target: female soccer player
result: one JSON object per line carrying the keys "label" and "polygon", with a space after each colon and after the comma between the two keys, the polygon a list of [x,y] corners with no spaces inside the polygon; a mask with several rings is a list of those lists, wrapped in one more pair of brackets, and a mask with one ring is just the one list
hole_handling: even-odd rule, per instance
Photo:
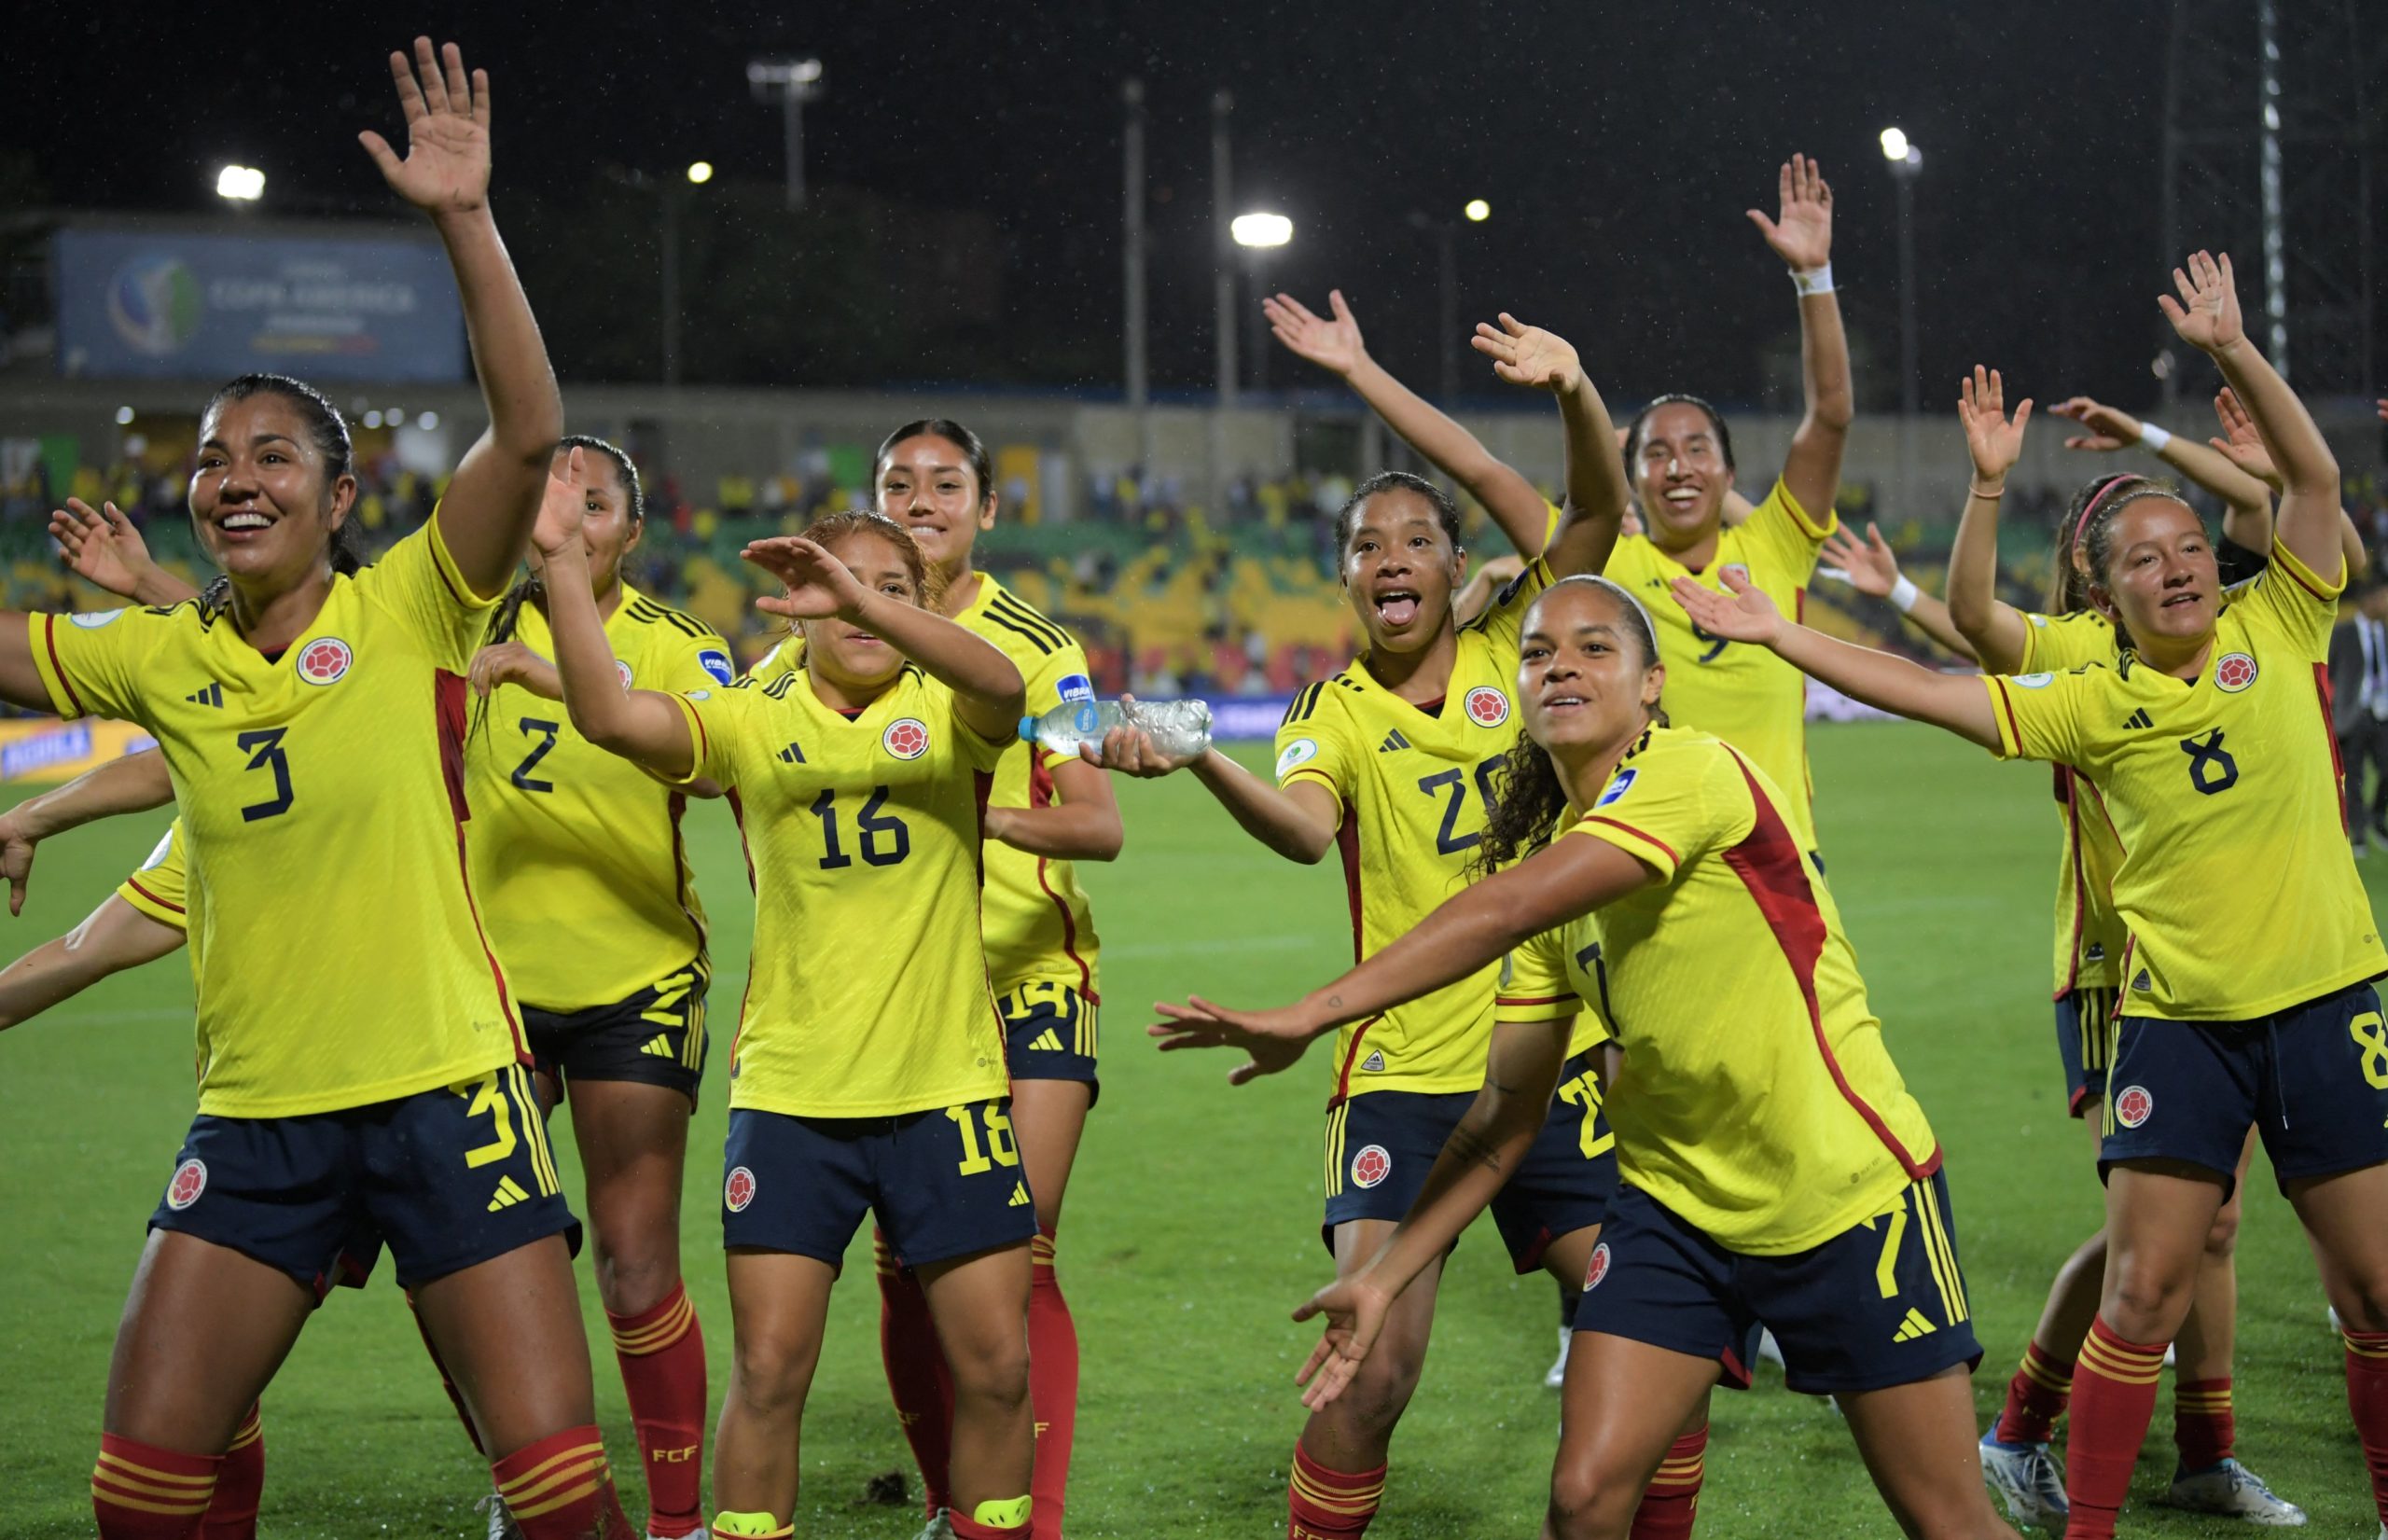
{"label": "female soccer player", "polygon": [[[1952,612],[1992,673],[2051,672],[2117,660],[2115,625],[2090,603],[2091,582],[2077,536],[2103,502],[2158,483],[2129,475],[2100,478],[2077,493],[2059,528],[2048,614],[2023,614],[1995,598],[1995,521],[2006,475],[2020,455],[2032,404],[2025,399],[2008,415],[2001,374],[1978,368],[1961,385],[1960,408],[1974,473],[1949,574]],[[2191,1307],[2178,1332],[2173,1431],[2180,1456],[2168,1504],[2272,1523],[2301,1523],[2303,1514],[2237,1461],[2231,1394],[2236,1305],[2235,1243],[2241,1207],[2238,1190],[2253,1151],[2252,1131],[2242,1148],[2230,1193],[2209,1233]],[[2062,837],[2058,882],[2054,995],[2057,1036],[2073,1117],[2103,1105],[2118,972],[2130,937],[2111,896],[2114,875],[2122,859],[2112,825],[2072,769],[2059,765],[2054,784]],[[2060,1269],[1998,1419],[1982,1439],[1983,1470],[2020,1523],[2061,1529],[2067,1514],[2062,1475],[2050,1449],[2053,1426],[2067,1406],[2075,1366],[2097,1310],[2108,1243],[2103,1228],[2083,1242]],[[2158,445],[2166,457],[2226,501],[2225,534],[2214,556],[2218,578],[2226,586],[2261,572],[2272,525],[2266,488],[2209,447],[2173,437]],[[2096,449],[2140,434],[2135,421],[2078,397],[2057,409],[2098,432],[2098,438],[2067,443]],[[2092,1120],[2093,1145],[2102,1138],[2101,1120]]]}
{"label": "female soccer player", "polygon": [[[562,718],[542,584],[536,576],[513,585],[498,606],[467,676],[480,701],[466,744],[467,838],[476,899],[522,1016],[542,1108],[568,1095],[583,1166],[598,1288],[607,1313],[649,1487],[649,1535],[673,1540],[700,1529],[705,1366],[701,1329],[679,1274],[679,1207],[687,1139],[705,1058],[704,1002],[709,975],[704,918],[679,836],[687,796],[588,743]],[[621,562],[644,534],[644,492],[630,456],[607,441],[576,434],[561,440],[548,492],[577,502],[598,609],[629,675],[680,689],[729,683],[734,671],[728,645],[701,622],[635,591],[621,579]],[[168,605],[191,596],[186,585],[150,562],[144,540],[123,517],[73,503],[51,522],[71,564],[91,582],[148,604]],[[572,913],[576,939],[594,952],[560,950],[551,926],[555,912]],[[587,469],[560,479],[576,450]],[[93,920],[124,926],[104,903]]]}
{"label": "female soccer player", "polygon": [[500,1488],[530,1537],[627,1534],[598,1434],[564,1233],[573,1228],[519,1060],[520,1028],[475,915],[461,840],[464,674],[488,608],[507,584],[536,514],[562,414],[542,341],[490,215],[487,77],[418,38],[413,60],[390,58],[410,138],[404,160],[370,131],[359,136],[393,189],[431,216],[451,260],[491,418],[428,526],[354,577],[335,571],[334,548],[356,494],[345,424],[320,394],[280,377],[246,376],[219,390],[204,410],[189,504],[201,546],[227,576],[201,602],[0,627],[0,699],[75,716],[96,711],[139,722],[160,740],[185,821],[194,896],[201,1109],[158,1212],[118,1337],[92,1498],[104,1540],[191,1535],[201,1520],[223,1453],[336,1269],[387,1245],[473,1415]]}
{"label": "female soccer player", "polygon": [[1977,1358],[1937,1139],[1885,1050],[1830,895],[1790,828],[1783,793],[1749,757],[1709,734],[1668,727],[1656,629],[1629,591],[1607,578],[1577,577],[1551,585],[1525,615],[1516,687],[1524,719],[1466,888],[1343,977],[1280,1011],[1236,1012],[1197,997],[1152,1030],[1163,1049],[1232,1046],[1268,1062],[1343,1024],[1395,1009],[1510,956],[1482,1084],[1398,1227],[1296,1314],[1328,1316],[1326,1337],[1303,1370],[1308,1405],[1331,1408],[1371,1368],[1409,1290],[1520,1167],[1591,1008],[1616,1032],[1623,1066],[1608,1095],[1621,1180],[1591,1263],[1568,1370],[1547,1533],[1562,1540],[1628,1534],[1639,1497],[1715,1383],[1746,1384],[1761,1323],[1780,1339],[1793,1389],[1835,1394],[1890,1510],[1909,1535],[2004,1534],[1978,1478],[1967,1368]]}
{"label": "female soccer player", "polygon": [[[1619,539],[1603,569],[1639,595],[1659,592],[1676,576],[1690,575],[1714,588],[1723,574],[1745,574],[1794,611],[1801,602],[1821,545],[1838,527],[1833,507],[1853,404],[1846,341],[1831,276],[1832,193],[1815,162],[1798,154],[1780,168],[1778,218],[1745,211],[1772,251],[1787,264],[1799,298],[1805,408],[1773,489],[1742,523],[1729,520],[1735,467],[1729,433],[1717,410],[1697,396],[1672,393],[1654,399],[1631,423],[1626,451],[1646,535]],[[1687,726],[1716,733],[1757,760],[1793,799],[1787,815],[1806,848],[1815,849],[1805,749],[1804,687],[1796,673],[1762,653],[1697,632],[1673,605],[1657,612],[1661,647],[1674,676],[1674,715]],[[1269,309],[1273,327],[1285,346],[1342,375],[1402,437],[1471,493],[1523,554],[1541,550],[1549,511],[1529,481],[1492,456],[1465,429],[1399,385],[1368,359],[1348,309],[1334,297],[1335,322],[1324,322],[1283,295]]]}
{"label": "female soccer player", "polygon": [[2094,603],[2124,645],[2114,663],[1975,681],[1939,675],[1785,622],[1762,593],[1726,599],[1679,583],[1675,591],[1703,627],[1769,649],[1858,699],[1950,729],[1999,754],[2066,765],[2118,838],[2113,902],[2127,929],[2103,1120],[2109,1260],[2073,1387],[2065,1535],[2083,1540],[2111,1535],[2152,1409],[2163,1352],[2187,1315],[2212,1226],[2232,1193],[2248,1127],[2255,1124],[2317,1256],[2329,1299],[2344,1324],[2349,1401],[2384,1519],[2388,1519],[2388,1034],[2371,982],[2388,964],[2344,836],[2323,669],[2340,582],[2338,466],[2301,403],[2245,337],[2228,264],[2198,253],[2160,304],[2183,340],[2211,355],[2249,412],[2284,480],[2270,568],[2227,596],[2200,520],[2160,485],[2126,486],[2085,510],[2080,540]]}
{"label": "female soccer player", "polygon": [[999,650],[928,608],[932,579],[917,542],[883,515],[840,514],[815,522],[804,536],[755,543],[746,555],[787,583],[787,597],[758,602],[802,623],[803,669],[772,681],[673,694],[623,686],[596,611],[578,531],[540,526],[559,672],[574,725],[592,742],[678,784],[704,776],[741,797],[758,905],[748,994],[735,1047],[723,1211],[735,1341],[732,1377],[716,1432],[714,1534],[743,1539],[793,1534],[801,1414],[839,1267],[857,1223],[871,1211],[896,1262],[919,1271],[954,1385],[951,1531],[965,1540],[1027,1533],[1033,1444],[1026,1325],[1035,1212],[1007,1117],[1003,1034],[979,937],[980,808],[1026,699],[1020,673]]}
{"label": "female soccer player", "polygon": [[[1349,885],[1356,956],[1391,944],[1458,883],[1481,836],[1499,756],[1514,742],[1511,650],[1527,604],[1555,577],[1597,569],[1612,544],[1629,495],[1607,412],[1568,342],[1505,314],[1474,340],[1503,380],[1557,395],[1566,435],[1567,508],[1549,545],[1477,620],[1458,626],[1451,601],[1466,572],[1455,506],[1434,486],[1413,476],[1389,472],[1363,481],[1335,522],[1345,588],[1369,646],[1348,669],[1298,693],[1277,737],[1276,785],[1214,750],[1189,762],[1160,756],[1145,735],[1122,729],[1106,738],[1102,762],[1134,774],[1161,774],[1187,765],[1243,828],[1281,855],[1308,864],[1339,848]],[[1356,1023],[1340,1035],[1326,1119],[1325,1238],[1343,1272],[1362,1266],[1406,1207],[1479,1081],[1498,975],[1490,959],[1424,999]],[[1347,1397],[1313,1411],[1296,1446],[1289,1496],[1292,1534],[1331,1540],[1365,1533],[1382,1497],[1390,1439],[1423,1368],[1439,1263],[1394,1313],[1385,1346]],[[1614,1173],[1590,1053],[1599,1036],[1590,1025],[1526,1168],[1494,1205],[1502,1236],[1520,1272],[1544,1266],[1564,1283],[1581,1284]],[[1236,1069],[1234,1084],[1290,1067],[1304,1047],[1296,1043]]]}

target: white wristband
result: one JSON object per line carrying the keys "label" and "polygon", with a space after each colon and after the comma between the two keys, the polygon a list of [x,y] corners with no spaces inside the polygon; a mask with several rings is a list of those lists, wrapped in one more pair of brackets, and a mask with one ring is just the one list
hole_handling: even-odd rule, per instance
{"label": "white wristband", "polygon": [[1827,261],[1812,270],[1792,270],[1791,274],[1797,292],[1802,297],[1833,293],[1834,287],[1831,264]]}
{"label": "white wristband", "polygon": [[2151,451],[2160,453],[2167,444],[2171,442],[2173,437],[2169,431],[2152,423],[2143,422],[2138,435],[2139,442]]}
{"label": "white wristband", "polygon": [[1889,603],[1904,615],[1911,613],[1921,597],[1921,590],[1903,573],[1898,577],[1887,597]]}

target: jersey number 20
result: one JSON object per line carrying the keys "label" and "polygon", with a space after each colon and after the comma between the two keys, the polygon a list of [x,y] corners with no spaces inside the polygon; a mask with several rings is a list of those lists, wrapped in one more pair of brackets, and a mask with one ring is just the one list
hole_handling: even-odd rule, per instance
{"label": "jersey number 20", "polygon": [[[1432,798],[1448,790],[1449,799],[1444,805],[1437,839],[1438,853],[1450,854],[1474,848],[1480,842],[1480,833],[1457,834],[1457,825],[1466,802],[1467,789],[1462,770],[1452,768],[1420,779],[1418,788]],[[1492,779],[1502,759],[1496,756],[1478,763],[1473,776],[1479,795],[1488,812],[1492,802]]]}

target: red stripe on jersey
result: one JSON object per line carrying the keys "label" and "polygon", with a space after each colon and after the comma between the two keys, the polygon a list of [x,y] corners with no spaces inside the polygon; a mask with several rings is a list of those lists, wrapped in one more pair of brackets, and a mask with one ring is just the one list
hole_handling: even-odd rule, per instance
{"label": "red stripe on jersey", "polygon": [[184,907],[163,899],[145,886],[135,878],[128,878],[125,885],[131,887],[150,902],[161,908],[170,909],[178,914],[186,913]]}
{"label": "red stripe on jersey", "polygon": [[[1076,949],[1075,920],[1069,905],[1053,890],[1047,878],[1048,859],[1040,855],[1035,866],[1037,884],[1057,909],[1063,930],[1062,950],[1078,969],[1081,980],[1079,993],[1087,1000],[1100,1004],[1092,987],[1090,968]],[[1050,770],[1034,745],[1030,745],[1031,770],[1028,804],[1034,809],[1052,806],[1055,788]]]}
{"label": "red stripe on jersey", "polygon": [[2001,676],[1990,675],[1992,686],[1997,694],[1999,705],[2005,715],[2010,734],[2020,755],[2023,746],[2019,723],[2016,718],[2006,684]]}
{"label": "red stripe on jersey", "polygon": [[1822,1027],[1814,971],[1829,935],[1796,842],[1738,752],[1733,755],[1750,793],[1755,815],[1752,832],[1724,854],[1725,861],[1739,875],[1779,945],[1802,993],[1815,1044],[1837,1089],[1914,1180],[1928,1176],[1939,1162],[1937,1150],[1922,1165],[1912,1160],[1879,1114],[1849,1085]]}
{"label": "red stripe on jersey", "polygon": [[52,671],[65,691],[77,715],[86,714],[87,710],[75,688],[59,657],[54,639],[55,616],[45,612],[42,616],[45,645],[50,660]]}
{"label": "red stripe on jersey", "polygon": [[476,935],[497,990],[501,1009],[515,1045],[518,1063],[527,1067],[535,1061],[522,1034],[503,971],[489,944],[471,886],[465,825],[470,815],[465,789],[465,746],[469,728],[468,687],[465,677],[443,669],[435,671],[435,719],[439,736],[442,769],[451,810],[462,887]]}
{"label": "red stripe on jersey", "polygon": [[675,891],[675,902],[692,926],[701,964],[705,960],[708,944],[706,926],[690,903],[682,822],[687,801],[685,792],[673,791],[667,797],[667,812],[671,835]]}
{"label": "red stripe on jersey", "polygon": [[1511,1006],[1530,1006],[1557,1004],[1565,1001],[1580,998],[1572,993],[1554,996],[1520,997],[1496,994],[1496,1005]]}
{"label": "red stripe on jersey", "polygon": [[2087,886],[2083,871],[2081,845],[2081,825],[2077,797],[2073,790],[2074,772],[2068,766],[2052,766],[2057,798],[2063,810],[2071,850],[2070,876],[2074,893],[2075,913],[2066,979],[2054,992],[2052,998],[2061,1000],[2075,988],[2079,975],[2081,937],[2086,925]]}
{"label": "red stripe on jersey", "polygon": [[1680,865],[1680,858],[1677,853],[1664,842],[1643,830],[1605,815],[1593,814],[1588,816],[1586,821],[1608,825],[1629,834],[1665,853],[1671,862]]}
{"label": "red stripe on jersey", "polygon": [[2318,590],[2298,574],[2293,563],[2272,562],[2271,568],[2284,571],[2303,589],[2320,602],[2336,606],[2339,596]]}
{"label": "red stripe on jersey", "polygon": [[2345,769],[2338,738],[2333,728],[2333,701],[2326,662],[2317,660],[2312,666],[2319,704],[2324,739],[2328,742],[2335,779],[2341,790],[2337,801],[2341,817],[2342,834],[2350,832],[2344,791]]}
{"label": "red stripe on jersey", "polygon": [[[1352,923],[1355,964],[1363,959],[1363,906],[1356,811],[1347,805],[1336,838],[1345,881]],[[1370,1027],[1382,1018],[1381,1014],[1363,1022],[1354,1030],[1344,1061],[1339,1070],[1336,1090],[1328,1104],[1330,1109],[1342,1103],[1349,1096],[1348,1082],[1354,1064],[1359,1060],[1362,1042]]]}
{"label": "red stripe on jersey", "polygon": [[[743,823],[743,803],[737,791],[732,788],[725,790],[725,798],[740,834],[742,853],[749,879],[750,894],[756,891],[756,870]],[[742,992],[736,1026],[729,1050],[732,1079],[736,1073],[739,1050],[746,1022],[747,1008],[751,996],[755,971],[750,964]]]}

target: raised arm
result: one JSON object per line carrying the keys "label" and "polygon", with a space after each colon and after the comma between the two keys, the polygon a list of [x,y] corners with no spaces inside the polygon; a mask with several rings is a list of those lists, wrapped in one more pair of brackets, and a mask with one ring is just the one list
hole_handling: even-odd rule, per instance
{"label": "raised arm", "polygon": [[785,584],[786,593],[757,600],[757,608],[797,621],[835,618],[869,631],[955,692],[957,714],[981,737],[1001,744],[1014,741],[1025,704],[1025,686],[1018,668],[996,646],[952,621],[900,597],[872,590],[840,560],[813,541],[798,536],[780,536],[749,543],[742,556]]}
{"label": "raised arm", "polygon": [[1972,462],[1972,474],[1946,578],[1947,601],[1951,621],[1986,671],[2009,673],[2020,668],[2028,642],[2028,625],[2019,611],[1997,597],[1997,520],[2006,475],[2020,454],[2032,406],[2028,398],[2020,403],[2011,420],[2005,411],[2002,376],[1977,364],[1972,376],[1963,381],[1958,409]]}
{"label": "raised arm", "polygon": [[2160,295],[2159,304],[2182,339],[2212,357],[2247,411],[2284,482],[2276,528],[2277,542],[2315,575],[2336,581],[2343,577],[2339,530],[2341,485],[2339,466],[2325,438],[2298,397],[2245,334],[2228,253],[2218,259],[2202,251],[2189,257],[2187,271],[2173,270],[2179,298]]}
{"label": "raised arm", "polygon": [[447,251],[465,312],[473,361],[491,424],[460,463],[437,510],[440,535],[468,585],[483,598],[502,592],[521,561],[544,496],[550,459],[563,430],[562,405],[537,326],[487,203],[491,166],[489,83],[485,70],[465,74],[457,46],[447,44],[436,58],[429,37],[417,37],[412,66],[402,52],[389,59],[408,129],[409,151],[402,160],[378,132],[364,131],[358,137],[394,191],[429,215]]}
{"label": "raised arm", "polygon": [[52,511],[49,528],[69,571],[106,591],[151,606],[170,605],[197,596],[198,590],[161,569],[150,557],[141,534],[112,502],[96,512],[79,499],[69,498],[64,508]]}
{"label": "raised arm", "polygon": [[1900,572],[1895,556],[1875,524],[1869,521],[1862,542],[1844,523],[1821,546],[1819,574],[1836,570],[1857,590],[1885,601],[1941,647],[1970,661],[1975,659],[1973,649],[1952,622],[1947,604],[1925,591]]}
{"label": "raised arm", "polygon": [[1817,163],[1799,154],[1779,170],[1779,217],[1770,220],[1757,208],[1744,212],[1792,272],[1799,296],[1805,409],[1781,471],[1784,485],[1799,506],[1820,520],[1836,500],[1847,437],[1853,416],[1853,397],[1847,341],[1829,271],[1832,228],[1832,195]]}
{"label": "raised arm", "polygon": [[2051,412],[2079,424],[2085,430],[2064,439],[2066,449],[2107,452],[2142,445],[2188,480],[2216,497],[2225,506],[2224,535],[2243,548],[2261,553],[2270,551],[2271,527],[2271,488],[2228,452],[2186,435],[2176,435],[2086,396],[2076,396],[2051,408]]}
{"label": "raised arm", "polygon": [[146,811],[174,802],[174,793],[162,752],[153,748],[110,760],[63,784],[29,798],[0,813],[0,872],[9,883],[9,913],[21,915],[36,846],[44,839],[105,817]]}
{"label": "raised arm", "polygon": [[1329,294],[1332,320],[1320,318],[1285,293],[1263,300],[1264,312],[1277,340],[1295,354],[1340,376],[1405,443],[1466,491],[1483,507],[1520,554],[1530,557],[1542,551],[1548,520],[1547,505],[1539,493],[1520,472],[1493,456],[1473,434],[1382,369],[1366,351],[1356,320],[1338,289]]}
{"label": "raised arm", "polygon": [[1945,673],[1885,653],[1845,643],[1784,618],[1765,593],[1729,572],[1723,576],[1733,596],[1721,595],[1686,578],[1674,578],[1672,590],[1695,625],[1718,637],[1766,646],[1804,673],[1862,702],[1895,715],[1936,725],[1995,752],[2001,743],[1989,695],[1976,676]]}
{"label": "raised arm", "polygon": [[[2214,397],[2214,409],[2222,433],[2208,441],[2216,451],[2228,456],[2236,466],[2263,482],[2269,491],[2277,493],[2283,481],[2253,421],[2233,392],[2227,384]],[[2351,514],[2341,506],[2339,523],[2339,537],[2350,581],[2365,573],[2371,564],[2370,554]],[[2227,516],[2224,534],[2244,548],[2269,553],[2271,535],[2270,509],[2267,504],[2261,525],[2235,531]]]}
{"label": "raised arm", "polygon": [[1471,345],[1492,360],[1496,375],[1506,382],[1547,391],[1558,398],[1565,436],[1565,491],[1561,520],[1542,553],[1556,577],[1601,572],[1618,536],[1631,493],[1621,455],[1616,451],[1617,429],[1572,344],[1543,328],[1528,326],[1506,312],[1500,314],[1498,326],[1479,323]]}

